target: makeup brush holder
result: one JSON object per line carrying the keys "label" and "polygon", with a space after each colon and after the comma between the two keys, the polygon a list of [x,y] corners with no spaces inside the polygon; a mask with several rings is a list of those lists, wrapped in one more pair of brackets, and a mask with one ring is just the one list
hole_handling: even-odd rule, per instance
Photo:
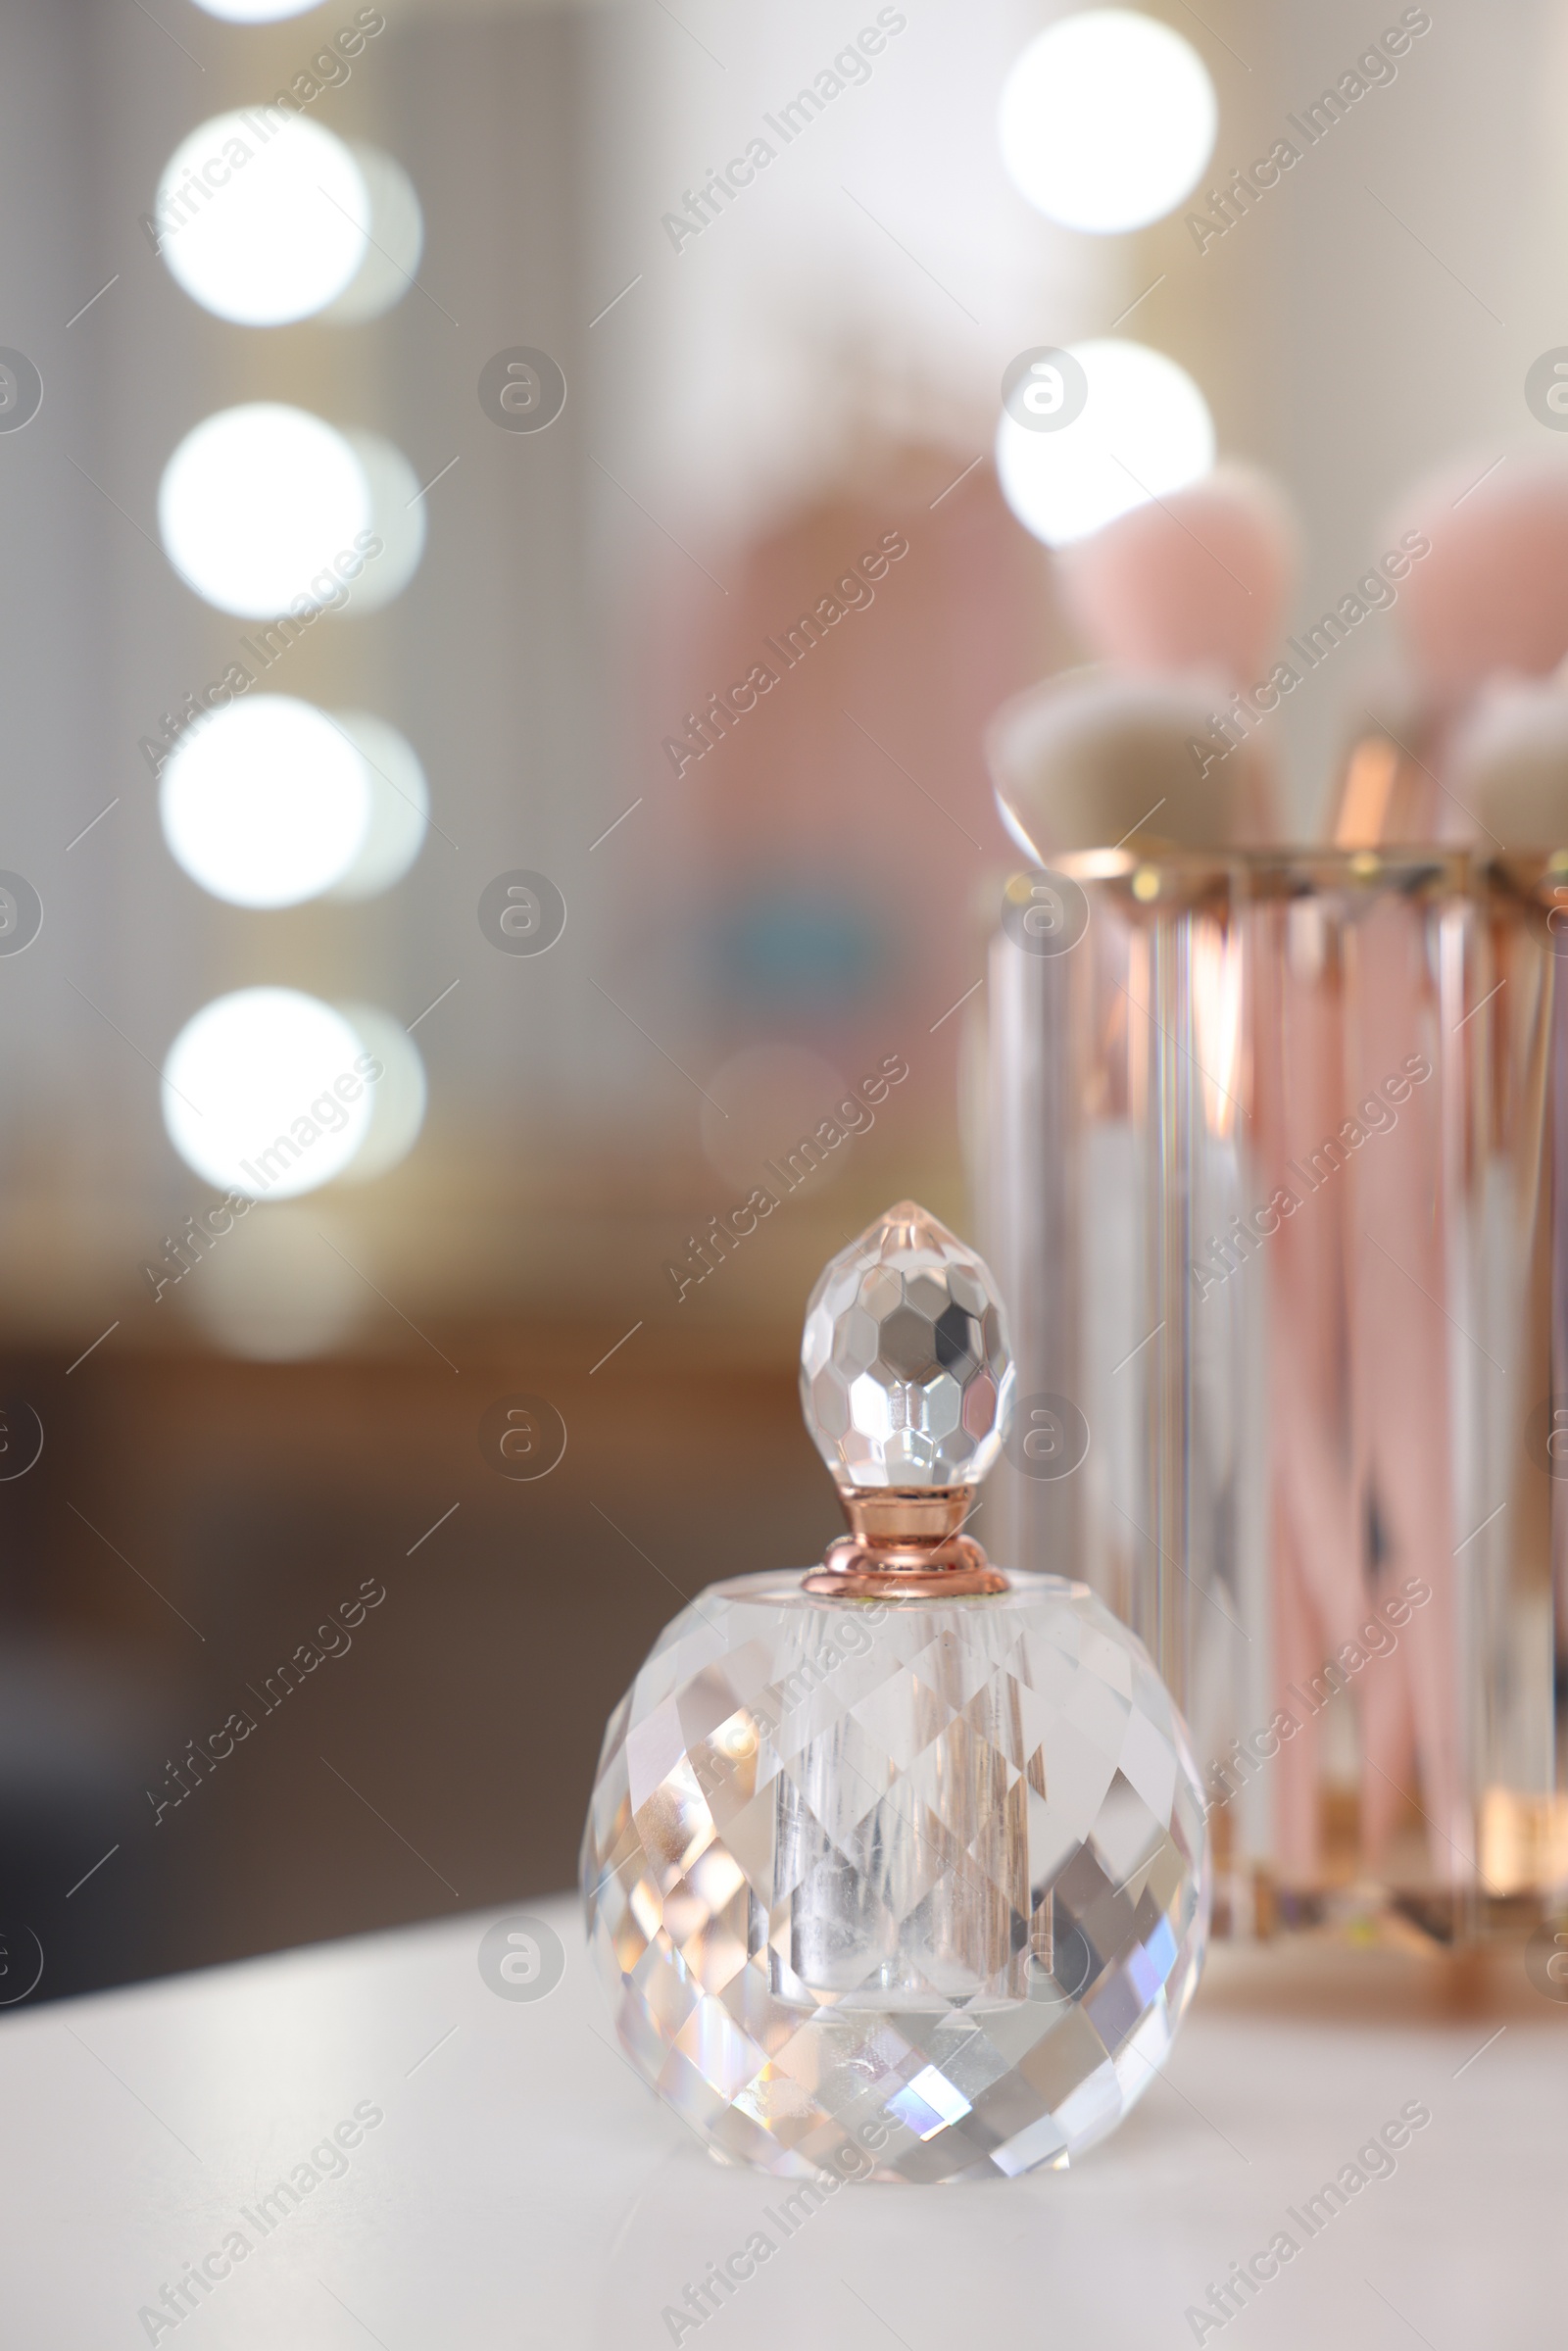
{"label": "makeup brush holder", "polygon": [[985,1249],[1008,1303],[1018,1376],[1012,1437],[994,1483],[992,1541],[1022,1566],[1081,1578],[1142,1638],[1190,1723],[1210,1808],[1218,1932],[1372,1920],[1452,1944],[1539,1921],[1568,1886],[1568,856],[1478,859],[1438,851],[1141,854],[1132,849],[1072,855],[1010,883],[990,956],[980,1164]]}

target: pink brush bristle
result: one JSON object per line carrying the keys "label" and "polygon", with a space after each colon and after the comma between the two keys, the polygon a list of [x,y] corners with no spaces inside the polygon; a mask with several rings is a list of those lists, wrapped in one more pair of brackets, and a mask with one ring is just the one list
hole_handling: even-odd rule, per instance
{"label": "pink brush bristle", "polygon": [[1250,467],[1228,464],[1189,489],[1140,507],[1066,552],[1058,564],[1067,610],[1096,658],[1135,670],[1170,673],[1215,669],[1242,689],[1266,676],[1282,637],[1297,565],[1297,528],[1284,493],[1269,477]]}
{"label": "pink brush bristle", "polygon": [[1543,676],[1568,657],[1568,464],[1554,457],[1508,455],[1489,471],[1486,454],[1446,465],[1413,487],[1396,510],[1389,545],[1399,545],[1407,533],[1430,542],[1401,584],[1396,621],[1417,681],[1432,706],[1452,711],[1495,675]]}

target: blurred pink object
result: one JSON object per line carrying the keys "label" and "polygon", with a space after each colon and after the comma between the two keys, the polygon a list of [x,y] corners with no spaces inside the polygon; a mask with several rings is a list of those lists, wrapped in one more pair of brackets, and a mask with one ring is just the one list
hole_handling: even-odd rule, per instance
{"label": "blurred pink object", "polygon": [[[1534,709],[1528,682],[1547,678],[1568,659],[1568,465],[1554,459],[1508,456],[1489,469],[1480,453],[1438,469],[1408,491],[1394,510],[1391,533],[1419,532],[1431,544],[1402,579],[1394,617],[1404,648],[1406,676],[1397,712],[1384,711],[1351,742],[1335,788],[1327,834],[1338,847],[1355,849],[1438,841],[1492,848],[1503,845],[1478,811],[1471,785],[1476,730],[1496,698],[1518,688]],[[1536,726],[1527,712],[1524,734]]]}
{"label": "blurred pink object", "polygon": [[1554,458],[1508,455],[1489,472],[1481,454],[1441,468],[1413,487],[1396,506],[1393,530],[1418,529],[1431,539],[1431,551],[1403,582],[1396,620],[1424,699],[1446,712],[1468,701],[1489,678],[1499,673],[1542,676],[1568,656],[1568,465]]}
{"label": "blurred pink object", "polygon": [[1227,464],[1191,488],[1142,506],[1064,553],[1059,562],[1066,608],[1097,657],[1135,670],[1168,672],[1218,668],[1237,687],[1265,676],[1282,638],[1298,562],[1298,529],[1284,493],[1271,478],[1251,467]]}
{"label": "blurred pink object", "polygon": [[1099,666],[1057,674],[1016,697],[992,722],[987,744],[1004,816],[1016,840],[1043,862],[1062,852],[1135,839],[1196,847],[1266,841],[1278,833],[1274,764],[1254,712],[1237,714],[1237,690],[1264,673],[1281,637],[1296,563],[1297,530],[1283,490],[1256,469],[1227,465],[1194,487],[1127,514],[1057,559],[1063,602]]}
{"label": "blurred pink object", "polygon": [[[916,1135],[949,1118],[963,1022],[940,1017],[975,986],[976,953],[963,906],[1004,851],[978,747],[986,714],[1040,667],[1054,647],[1049,567],[1008,513],[988,467],[954,485],[960,468],[945,451],[884,448],[738,544],[710,552],[712,581],[684,562],[649,602],[658,651],[647,709],[650,766],[631,784],[684,840],[674,902],[650,900],[651,926],[664,942],[669,1004],[700,1006],[701,1031],[689,1043],[705,1082],[736,1053],[762,1043],[808,1050],[850,1078],[896,1048],[910,1060],[910,1078],[889,1117]],[[630,935],[620,943],[628,970],[647,971],[646,944]]]}
{"label": "blurred pink object", "polygon": [[1085,1580],[1129,1617],[1180,1693],[1209,1787],[1220,1913],[1243,1930],[1313,1922],[1447,1943],[1502,1932],[1568,1888],[1568,1777],[1561,1669],[1568,1656],[1568,947],[1557,934],[1568,863],[1539,849],[1486,861],[1424,847],[1376,857],[1345,852],[1127,847],[1062,853],[1055,880],[1088,903],[1076,940],[1041,947],[1005,920],[992,950],[988,1255],[1013,1293],[1019,1389],[1049,1446],[1008,1452],[1014,1557]]}
{"label": "blurred pink object", "polygon": [[[1479,454],[1436,469],[1397,502],[1390,536],[1421,533],[1430,550],[1403,579],[1396,618],[1407,651],[1412,706],[1393,726],[1375,727],[1355,741],[1341,777],[1331,832],[1338,847],[1358,851],[1425,841],[1457,842],[1492,853],[1552,828],[1568,753],[1568,701],[1551,675],[1568,654],[1568,467],[1554,458],[1509,456],[1490,466]],[[1348,1265],[1351,1321],[1353,1478],[1359,1515],[1378,1528],[1392,1575],[1415,1570],[1431,1582],[1435,1598],[1390,1672],[1370,1679],[1360,1698],[1362,1846],[1375,1866],[1407,1802],[1419,1797],[1448,1837],[1463,1841],[1453,1710],[1460,1678],[1454,1532],[1446,1485],[1432,1470],[1433,1432],[1448,1426],[1450,1331],[1440,1300],[1450,1248],[1437,1133],[1407,1116],[1398,1135],[1357,1174]],[[1429,1030],[1431,982],[1420,929],[1392,902],[1361,925],[1346,1040],[1346,1099]],[[1385,1579],[1371,1556],[1363,1564],[1369,1604]]]}

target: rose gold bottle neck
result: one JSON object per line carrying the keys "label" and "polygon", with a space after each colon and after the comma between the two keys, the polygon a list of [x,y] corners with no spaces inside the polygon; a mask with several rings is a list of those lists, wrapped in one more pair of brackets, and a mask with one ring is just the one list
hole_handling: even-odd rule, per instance
{"label": "rose gold bottle neck", "polygon": [[953,1597],[996,1594],[1008,1590],[1006,1579],[990,1565],[980,1544],[959,1531],[974,1505],[974,1486],[940,1489],[839,1489],[851,1533],[829,1544],[820,1567],[805,1578],[805,1591],[844,1597],[910,1596]]}

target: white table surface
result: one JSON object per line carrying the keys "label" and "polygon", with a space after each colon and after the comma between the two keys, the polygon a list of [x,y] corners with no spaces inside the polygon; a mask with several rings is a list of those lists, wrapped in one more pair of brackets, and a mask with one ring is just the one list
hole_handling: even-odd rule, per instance
{"label": "white table surface", "polygon": [[677,2339],[663,2309],[761,2228],[778,2249],[685,2343],[840,2351],[997,2343],[1136,2351],[1197,2339],[1185,2313],[1237,2259],[1250,2256],[1408,2100],[1427,2104],[1433,2122],[1218,2333],[1250,2346],[1518,2351],[1561,2342],[1568,2327],[1568,2014],[1510,1983],[1505,2006],[1438,2020],[1386,1984],[1382,2022],[1267,2014],[1257,1960],[1220,1954],[1161,2080],[1122,2130],[1070,2173],[967,2188],[848,2187],[784,2238],[763,2213],[779,2206],[781,2183],[716,2166],[636,2080],[614,2048],[570,1901],[525,1906],[553,1921],[567,1945],[565,1977],[545,2000],[504,2001],[480,1980],[475,1953],[496,1912],[262,1959],[0,2018],[0,2340],[8,2351],[106,2351],[151,2339],[138,2311],[237,2227],[256,2239],[240,2215],[366,2101],[385,2118],[162,2342],[189,2351],[502,2351],[534,2344],[638,2351]]}

